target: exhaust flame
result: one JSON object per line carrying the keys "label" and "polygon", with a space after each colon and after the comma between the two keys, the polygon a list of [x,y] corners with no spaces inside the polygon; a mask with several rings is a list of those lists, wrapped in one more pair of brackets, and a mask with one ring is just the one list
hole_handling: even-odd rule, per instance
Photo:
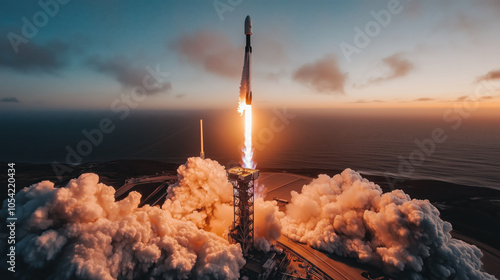
{"label": "exhaust flame", "polygon": [[[245,130],[244,134],[245,136],[242,159],[242,166],[245,168],[250,168],[254,169],[256,166],[252,159],[253,158],[252,137],[252,112],[251,101],[251,82],[250,73],[251,49],[246,48],[244,59],[242,76],[240,85],[238,111],[239,115],[242,116],[244,115],[245,121]],[[249,41],[247,41],[247,45],[249,45]],[[250,100],[247,100],[248,97]]]}
{"label": "exhaust flame", "polygon": [[243,168],[250,168],[255,169],[256,165],[253,161],[252,133],[252,106],[240,101],[238,108],[239,114],[244,116],[244,123],[245,127],[244,136],[244,146],[242,149],[243,154],[242,156]]}

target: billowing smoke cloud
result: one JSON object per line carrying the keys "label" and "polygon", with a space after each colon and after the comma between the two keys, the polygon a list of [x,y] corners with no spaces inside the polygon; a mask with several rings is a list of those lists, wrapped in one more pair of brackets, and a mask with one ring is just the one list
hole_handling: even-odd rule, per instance
{"label": "billowing smoke cloud", "polygon": [[244,49],[237,49],[224,34],[217,32],[204,30],[206,31],[198,31],[197,33],[184,35],[169,45],[169,48],[175,50],[190,63],[195,66],[200,67],[209,72],[224,77],[235,78],[240,75],[241,65],[238,63],[240,60]]}
{"label": "billowing smoke cloud", "polygon": [[162,81],[164,77],[159,77],[154,73],[155,69],[151,68],[150,73],[146,67],[135,67],[133,61],[123,56],[117,56],[110,58],[105,58],[97,55],[88,59],[87,64],[91,67],[98,71],[112,76],[125,88],[144,87],[145,77],[150,77],[153,79],[147,80],[148,87],[144,93],[147,94],[153,94],[170,91],[172,88],[172,83]]}
{"label": "billowing smoke cloud", "polygon": [[[53,183],[45,181],[21,190],[16,196],[17,229],[16,234],[17,267],[25,268],[16,273],[19,279],[32,279],[44,275],[53,279],[133,279],[142,278],[169,279],[182,278],[209,279],[238,279],[241,266],[245,265],[240,246],[227,242],[227,230],[233,221],[232,188],[221,165],[209,159],[189,158],[186,163],[178,168],[179,183],[169,189],[168,197],[162,208],[146,206],[139,208],[140,194],[132,192],[123,200],[115,201],[113,188],[100,183],[97,175],[88,173],[70,181],[66,187],[55,188]],[[426,200],[413,200],[401,190],[383,194],[379,186],[364,179],[357,172],[348,169],[333,177],[321,175],[303,188],[301,193],[293,192],[285,214],[279,211],[275,201],[265,201],[259,196],[255,201],[255,247],[265,251],[270,250],[272,242],[280,237],[282,232],[294,240],[305,242],[315,248],[339,255],[353,257],[380,267],[400,279],[496,279],[480,270],[482,253],[476,247],[450,237],[451,225],[439,218],[439,211]],[[4,221],[7,217],[7,201],[4,201],[0,215]],[[5,241],[0,246],[7,246]]]}
{"label": "billowing smoke cloud", "polygon": [[282,226],[280,221],[284,218],[285,214],[282,212],[280,212],[276,201],[264,201],[263,198],[256,198],[255,203],[255,237],[254,244],[256,248],[265,252],[270,251],[272,242],[279,239],[281,235]]}
{"label": "billowing smoke cloud", "polygon": [[401,190],[396,190],[389,193],[383,193],[379,186],[362,178],[357,172],[348,169],[331,178],[326,175],[321,175],[303,188],[301,193],[292,192],[291,203],[287,205],[286,216],[282,221],[283,233],[295,240],[306,243],[315,248],[342,256],[354,257],[361,261],[376,265],[401,279],[495,279],[494,277],[481,271],[481,252],[477,247],[452,238],[450,232],[452,228],[451,224],[440,219],[439,212],[429,201],[412,199]]}
{"label": "billowing smoke cloud", "polygon": [[493,70],[478,78],[477,81],[481,81],[496,80],[500,79],[500,69],[498,70]]}
{"label": "billowing smoke cloud", "polygon": [[293,79],[298,82],[311,87],[320,93],[333,94],[344,94],[344,85],[348,75],[340,71],[336,57],[333,55],[326,55],[326,56],[314,62],[303,65],[296,70],[293,75]]}
{"label": "billowing smoke cloud", "polygon": [[[228,181],[225,168],[215,161],[209,159],[193,158],[189,158],[186,163],[178,168],[179,184],[172,188],[162,208],[169,211],[173,217],[180,220],[193,222],[197,227],[214,233],[227,239],[228,235],[228,230],[234,220],[233,211],[233,187]],[[256,247],[264,251],[269,251],[271,246],[272,241],[276,240],[280,237],[281,231],[281,225],[280,220],[285,214],[279,211],[276,202],[272,201],[265,201],[261,198],[257,198],[254,203],[255,213],[255,239]]]}
{"label": "billowing smoke cloud", "polygon": [[186,164],[179,166],[178,171],[179,181],[178,185],[170,189],[167,199],[162,207],[170,212],[174,218],[181,220],[192,222],[199,228],[214,232],[221,236],[227,237],[227,231],[233,220],[233,188],[227,178],[225,168],[216,162],[209,159],[193,158],[189,158]]}
{"label": "billowing smoke cloud", "polygon": [[[70,181],[66,187],[56,189],[53,183],[46,181],[36,184],[22,190],[16,195],[17,213],[17,263],[21,266],[21,261],[32,269],[17,272],[18,279],[34,279],[36,275],[47,273],[54,279],[134,279],[145,278],[166,279],[191,277],[198,279],[238,279],[239,269],[245,264],[239,244],[231,244],[225,239],[215,234],[199,228],[194,222],[174,218],[179,215],[158,207],[145,206],[139,209],[140,195],[136,192],[131,192],[128,197],[118,202],[114,200],[114,189],[99,182],[96,174],[88,173]],[[209,160],[190,160],[187,165],[179,168],[184,178],[179,185],[193,183],[197,186],[208,187],[206,200],[217,198],[212,192],[219,192],[223,198],[228,196],[214,187],[220,183],[220,187],[228,187],[222,176],[225,172],[221,166]],[[7,201],[4,202],[0,215],[4,221],[7,216]],[[183,204],[195,199],[194,195],[187,197]],[[217,207],[202,202],[198,205],[206,205],[217,211]],[[208,171],[213,166],[216,171]],[[178,201],[182,198],[174,198]]]}

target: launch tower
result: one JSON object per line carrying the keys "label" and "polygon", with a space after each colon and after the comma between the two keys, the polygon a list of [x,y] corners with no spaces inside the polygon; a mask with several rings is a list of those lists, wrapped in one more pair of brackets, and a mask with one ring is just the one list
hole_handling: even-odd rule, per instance
{"label": "launch tower", "polygon": [[232,242],[240,244],[244,255],[247,255],[248,251],[252,248],[254,239],[254,183],[259,175],[259,171],[257,170],[240,167],[233,167],[227,171],[229,180],[233,186],[234,215],[234,219],[231,229],[230,227],[229,237]]}

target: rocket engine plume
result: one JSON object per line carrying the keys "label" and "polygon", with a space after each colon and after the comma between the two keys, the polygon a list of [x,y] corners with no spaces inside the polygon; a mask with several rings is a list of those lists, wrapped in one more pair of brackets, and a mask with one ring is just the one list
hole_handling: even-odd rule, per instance
{"label": "rocket engine plume", "polygon": [[242,159],[244,168],[250,168],[255,169],[256,165],[253,161],[253,157],[252,136],[252,106],[250,105],[246,105],[245,103],[244,107],[245,107],[244,111],[245,127],[245,136]]}
{"label": "rocket engine plume", "polygon": [[256,165],[253,161],[252,134],[252,108],[251,104],[252,100],[251,83],[251,57],[252,49],[251,45],[252,25],[250,17],[248,15],[245,20],[244,31],[246,37],[246,41],[244,61],[243,69],[240,87],[240,92],[238,108],[238,112],[240,116],[244,115],[245,133],[244,132],[245,137],[243,150],[242,163],[243,167],[255,169]]}

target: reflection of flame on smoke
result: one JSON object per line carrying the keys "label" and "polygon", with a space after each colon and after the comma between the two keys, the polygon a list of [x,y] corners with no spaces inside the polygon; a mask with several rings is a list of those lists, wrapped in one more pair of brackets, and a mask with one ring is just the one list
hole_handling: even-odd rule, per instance
{"label": "reflection of flame on smoke", "polygon": [[252,136],[252,106],[246,104],[244,100],[239,102],[238,110],[239,114],[244,116],[245,124],[245,130],[244,135],[245,135],[242,159],[244,169],[245,168],[255,168],[256,166],[253,160]]}

